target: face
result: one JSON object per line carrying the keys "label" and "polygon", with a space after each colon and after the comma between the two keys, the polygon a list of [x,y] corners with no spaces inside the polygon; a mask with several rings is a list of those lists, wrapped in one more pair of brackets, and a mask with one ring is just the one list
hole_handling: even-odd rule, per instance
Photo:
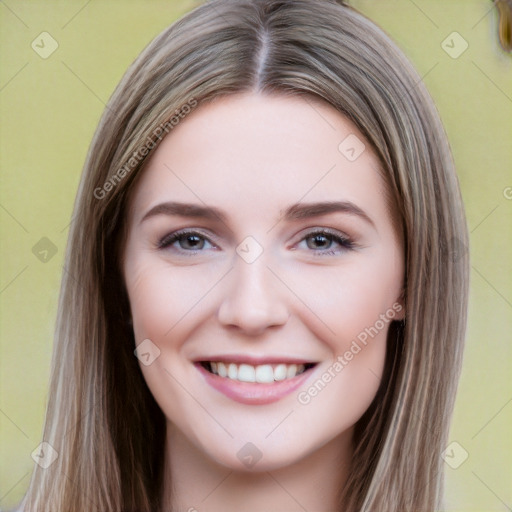
{"label": "face", "polygon": [[328,445],[351,438],[353,427],[369,406],[378,389],[384,365],[387,332],[391,321],[403,318],[401,296],[404,268],[402,243],[395,230],[377,158],[354,125],[328,105],[297,97],[248,94],[225,97],[197,108],[165,138],[150,159],[130,199],[123,266],[141,369],[149,388],[167,418],[168,426],[208,459],[237,470],[271,470],[294,463]]}

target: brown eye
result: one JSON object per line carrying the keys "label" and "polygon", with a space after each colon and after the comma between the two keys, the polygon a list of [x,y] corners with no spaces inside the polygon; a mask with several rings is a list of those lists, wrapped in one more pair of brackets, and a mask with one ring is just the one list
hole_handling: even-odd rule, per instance
{"label": "brown eye", "polygon": [[213,244],[203,235],[194,231],[184,231],[180,232],[172,233],[163,238],[158,244],[158,248],[163,249],[173,249],[177,251],[187,252],[200,251],[213,248]]}
{"label": "brown eye", "polygon": [[333,241],[332,236],[320,233],[319,234],[315,234],[306,238],[306,243],[308,248],[313,249],[329,249],[332,245]]}
{"label": "brown eye", "polygon": [[314,254],[321,255],[334,255],[353,248],[355,244],[347,237],[338,232],[332,232],[325,229],[320,230],[311,232],[302,238],[298,245],[303,247],[301,248],[311,250]]}
{"label": "brown eye", "polygon": [[204,238],[194,234],[187,234],[181,236],[177,239],[178,245],[179,243],[180,248],[187,250],[195,250],[202,249],[205,244]]}

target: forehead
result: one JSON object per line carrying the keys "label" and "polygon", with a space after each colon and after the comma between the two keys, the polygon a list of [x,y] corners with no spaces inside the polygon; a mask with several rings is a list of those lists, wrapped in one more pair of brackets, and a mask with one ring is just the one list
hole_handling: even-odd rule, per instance
{"label": "forehead", "polygon": [[134,192],[132,207],[136,210],[145,210],[162,201],[175,200],[202,202],[233,210],[241,218],[245,213],[275,215],[289,204],[304,201],[348,200],[373,209],[378,216],[386,210],[385,189],[378,160],[368,143],[352,123],[332,107],[317,100],[298,96],[243,94],[223,97],[199,107],[176,126],[158,147],[147,164]]}

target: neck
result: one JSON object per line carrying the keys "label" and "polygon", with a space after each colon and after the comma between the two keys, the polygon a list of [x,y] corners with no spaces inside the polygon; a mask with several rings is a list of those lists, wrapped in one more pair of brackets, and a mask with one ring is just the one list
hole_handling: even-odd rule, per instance
{"label": "neck", "polygon": [[339,510],[339,492],[346,480],[348,473],[348,466],[352,456],[352,431],[346,432],[302,459],[288,466],[269,471],[254,472],[244,472],[228,468],[217,463],[194,445],[177,429],[168,422],[167,431],[163,495],[164,511],[209,512],[225,512],[227,503],[231,510],[242,512],[280,511],[301,512],[305,510],[328,512]]}

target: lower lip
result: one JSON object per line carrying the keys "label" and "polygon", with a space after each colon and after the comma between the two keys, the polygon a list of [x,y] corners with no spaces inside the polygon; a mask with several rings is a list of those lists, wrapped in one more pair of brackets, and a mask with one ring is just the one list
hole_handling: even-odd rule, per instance
{"label": "lower lip", "polygon": [[219,376],[208,371],[200,363],[194,364],[210,386],[234,401],[249,405],[262,405],[272,403],[277,401],[288,395],[301,386],[312,372],[312,367],[296,377],[268,384],[262,383],[253,383],[243,382]]}

